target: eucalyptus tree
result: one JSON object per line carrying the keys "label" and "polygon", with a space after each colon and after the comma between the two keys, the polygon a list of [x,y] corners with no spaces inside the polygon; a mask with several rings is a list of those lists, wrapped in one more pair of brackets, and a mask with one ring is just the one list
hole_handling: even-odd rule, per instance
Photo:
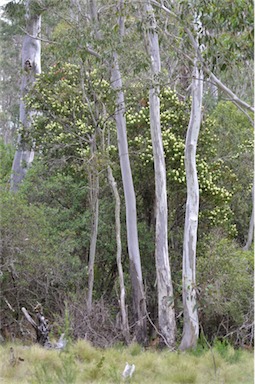
{"label": "eucalyptus tree", "polygon": [[[113,53],[111,68],[111,81],[112,87],[116,94],[116,99],[115,103],[116,107],[115,112],[115,118],[117,130],[118,147],[123,186],[125,199],[126,209],[127,240],[130,265],[130,274],[132,287],[133,303],[133,310],[135,317],[136,325],[135,330],[137,342],[147,343],[146,310],[146,302],[143,284],[142,272],[138,238],[137,220],[136,203],[136,199],[131,168],[130,163],[128,145],[126,126],[125,107],[125,102],[123,86],[117,51],[115,50]],[[119,26],[120,36],[119,43],[121,43],[124,33],[124,20],[122,15],[124,3],[122,0],[119,3]]]}
{"label": "eucalyptus tree", "polygon": [[[136,207],[134,197],[134,190],[132,190],[132,183],[133,185],[131,170],[129,162],[128,154],[127,143],[127,138],[125,132],[125,119],[123,114],[124,100],[123,92],[121,82],[121,75],[119,69],[117,52],[113,52],[113,61],[115,63],[110,65],[111,69],[112,87],[116,95],[116,101],[115,118],[119,143],[120,160],[125,198],[126,206],[128,242],[129,256],[132,262],[134,256],[134,265],[137,264],[134,251],[137,246],[139,253],[138,238],[136,224],[136,216],[130,215],[130,211],[136,213]],[[130,336],[127,311],[126,309],[124,277],[121,258],[122,254],[121,239],[120,216],[120,199],[117,187],[110,164],[108,164],[108,178],[115,200],[115,217],[116,233],[117,255],[116,259],[119,274],[120,292],[120,302],[121,324],[124,338],[128,344],[130,341]],[[99,23],[98,16],[97,5],[96,0],[90,0],[89,7],[93,33],[96,41],[100,39]],[[133,272],[131,267],[131,278],[135,287],[132,288],[137,296],[140,286],[139,282],[136,276],[139,276],[142,282],[141,270],[140,266],[140,274]],[[119,19],[120,37],[123,37],[124,32],[123,27],[123,18],[120,14]],[[146,333],[142,338],[138,329],[137,334],[138,340],[144,340]],[[119,1],[120,12],[122,11],[123,1]],[[122,152],[123,146],[127,155],[123,156]],[[141,324],[144,324],[144,312],[142,316]],[[146,331],[145,324],[142,332]],[[139,310],[138,312],[138,320],[140,320]],[[137,261],[140,262],[140,255]],[[134,300],[136,305],[138,301]],[[133,231],[131,234],[131,227]]]}
{"label": "eucalyptus tree", "polygon": [[[29,89],[34,82],[37,75],[41,73],[41,44],[40,40],[41,24],[41,9],[34,0],[26,0],[25,4],[26,14],[26,29],[22,47],[22,78],[21,89],[20,112],[20,124],[25,128],[24,132],[29,129],[30,122],[29,121],[29,115],[31,114],[28,110],[23,99]],[[20,133],[17,140],[17,148],[13,162],[11,180],[11,191],[17,191],[17,190],[34,158],[33,143],[28,144],[24,139]]]}
{"label": "eucalyptus tree", "polygon": [[151,72],[152,78],[149,93],[150,123],[154,163],[155,179],[156,219],[155,251],[158,297],[158,316],[159,330],[163,337],[164,341],[170,347],[174,347],[175,343],[176,331],[173,291],[169,259],[168,244],[168,217],[167,200],[166,177],[165,157],[162,138],[160,116],[160,88],[159,84],[161,68],[160,53],[156,21],[150,1],[144,2],[144,8],[146,20],[147,42],[147,46],[151,62]]}
{"label": "eucalyptus tree", "polygon": [[[203,70],[199,68],[199,64],[198,53],[200,49],[197,35],[196,42],[196,48],[194,62],[194,67],[192,81],[192,104],[189,124],[186,136],[185,149],[185,165],[187,185],[187,196],[185,220],[184,234],[183,253],[182,282],[182,289],[184,313],[184,323],[183,334],[180,346],[180,350],[185,350],[196,346],[199,333],[199,329],[196,290],[196,251],[199,205],[199,186],[197,173],[196,156],[197,144],[202,117],[203,83]],[[199,17],[197,14],[195,22],[199,23]]]}
{"label": "eucalyptus tree", "polygon": [[[205,54],[201,52],[198,46],[196,27],[205,14],[205,13],[200,1],[191,2],[185,1],[181,3],[173,3],[171,9],[163,4],[155,0],[151,0],[152,4],[166,13],[168,17],[175,20],[179,25],[185,36],[191,44],[191,48],[195,54],[195,62],[188,50],[184,52],[184,56],[189,62],[193,62],[194,68],[192,83],[192,106],[185,147],[185,163],[187,182],[187,197],[184,236],[183,263],[183,293],[184,315],[184,325],[183,336],[180,348],[183,350],[195,346],[198,335],[198,321],[196,299],[196,282],[195,278],[196,266],[195,262],[196,250],[197,227],[199,208],[199,189],[196,170],[196,148],[201,119],[202,98],[203,88],[203,71],[207,74],[212,82],[229,97],[241,110],[254,111],[254,108],[240,98],[222,82],[219,79],[212,71],[212,67],[206,58],[212,57],[212,52],[208,46],[204,45],[207,50]],[[196,8],[198,10],[196,23],[192,20],[192,14]],[[203,34],[205,37],[207,31],[203,29]],[[213,4],[213,10],[217,9]]]}
{"label": "eucalyptus tree", "polygon": [[112,169],[110,165],[108,165],[108,179],[111,186],[112,190],[115,200],[115,218],[116,240],[117,249],[116,254],[116,259],[119,276],[120,294],[119,303],[120,307],[121,321],[121,326],[123,335],[126,342],[128,345],[130,342],[130,333],[128,317],[127,309],[126,304],[126,293],[124,277],[122,262],[122,253],[121,230],[121,222],[120,217],[121,203],[117,185],[116,181],[113,175]]}

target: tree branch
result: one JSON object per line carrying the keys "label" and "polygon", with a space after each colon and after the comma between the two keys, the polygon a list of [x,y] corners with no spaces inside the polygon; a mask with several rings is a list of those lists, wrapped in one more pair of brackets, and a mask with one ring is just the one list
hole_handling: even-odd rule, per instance
{"label": "tree branch", "polygon": [[38,327],[37,325],[33,319],[29,314],[26,309],[27,308],[22,307],[22,309],[21,309],[23,313],[28,321],[33,327],[36,331]]}
{"label": "tree branch", "polygon": [[254,113],[254,107],[253,107],[247,103],[242,100],[235,94],[224,84],[203,64],[204,70],[211,78],[218,87],[225,93],[229,96],[230,96],[231,100],[237,105],[239,109],[243,112],[243,109],[241,108],[244,108]]}
{"label": "tree branch", "polygon": [[[254,113],[254,107],[253,107],[244,101],[242,100],[224,84],[212,73],[210,69],[209,70],[204,62],[204,61],[200,52],[198,52],[198,56],[200,61],[203,66],[203,70],[209,75],[214,82],[224,93],[228,95],[238,108],[243,112],[243,108],[244,108]],[[175,19],[179,20],[179,19],[178,15],[166,7],[161,3],[162,4],[159,3],[155,0],[151,0],[151,3],[155,6],[161,9],[167,13],[168,15],[172,15]],[[185,27],[184,28],[184,29],[188,36],[192,44],[196,51],[199,51],[197,45],[196,41],[192,33],[189,28]],[[251,117],[249,120],[251,121]]]}

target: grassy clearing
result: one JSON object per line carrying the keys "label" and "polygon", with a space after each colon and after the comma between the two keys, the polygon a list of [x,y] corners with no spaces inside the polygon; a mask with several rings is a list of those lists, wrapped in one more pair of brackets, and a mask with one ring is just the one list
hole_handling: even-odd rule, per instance
{"label": "grassy clearing", "polygon": [[[218,344],[211,350],[203,351],[198,349],[188,353],[170,352],[166,350],[161,352],[151,351],[145,351],[139,346],[135,344],[127,348],[121,346],[103,350],[94,348],[88,343],[81,340],[67,348],[64,352],[43,349],[36,345],[28,347],[16,344],[0,346],[0,382],[4,384],[71,384],[75,383],[80,384],[88,383],[105,384],[115,383],[160,384],[209,384],[213,383],[222,384],[252,384],[254,375],[253,354],[247,351],[235,350],[229,346]],[[137,367],[132,378],[124,380],[121,375],[127,361]],[[11,362],[10,355],[10,347],[13,347],[16,359]],[[24,362],[18,359],[23,358]]]}

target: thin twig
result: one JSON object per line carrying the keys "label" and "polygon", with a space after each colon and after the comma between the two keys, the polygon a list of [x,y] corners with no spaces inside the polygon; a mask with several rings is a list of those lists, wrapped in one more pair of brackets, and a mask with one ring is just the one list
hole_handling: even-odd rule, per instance
{"label": "thin twig", "polygon": [[38,40],[42,42],[48,43],[52,44],[61,45],[61,43],[54,41],[53,41],[39,37],[40,36],[34,36],[28,33],[27,30],[21,27],[19,27],[21,31],[25,33],[28,36],[33,39]]}
{"label": "thin twig", "polygon": [[168,348],[172,351],[176,350],[171,346],[169,344],[166,339],[164,335],[160,332],[152,321],[150,317],[148,312],[146,310],[146,316],[148,319],[150,323],[155,330],[158,335],[163,339]]}

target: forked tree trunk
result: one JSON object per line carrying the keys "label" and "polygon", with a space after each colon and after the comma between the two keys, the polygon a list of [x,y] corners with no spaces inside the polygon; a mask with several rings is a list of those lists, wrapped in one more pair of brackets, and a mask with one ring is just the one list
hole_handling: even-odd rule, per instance
{"label": "forked tree trunk", "polygon": [[[27,35],[24,37],[22,49],[22,80],[21,89],[20,112],[20,121],[25,133],[29,128],[29,112],[26,107],[25,103],[23,99],[29,89],[35,80],[35,76],[41,73],[41,46],[39,38],[41,27],[41,16],[33,12],[32,7],[33,1],[27,0],[26,3],[26,29]],[[17,141],[17,148],[13,162],[11,178],[11,191],[17,191],[20,184],[24,178],[29,167],[33,161],[34,157],[34,152],[31,146],[27,144],[21,135],[19,134]]]}
{"label": "forked tree trunk", "polygon": [[123,336],[127,344],[131,343],[130,342],[130,334],[129,329],[128,316],[126,308],[126,301],[125,296],[126,298],[124,279],[121,256],[122,256],[121,232],[120,211],[120,199],[115,179],[112,172],[112,169],[109,164],[108,169],[108,177],[109,183],[112,189],[115,200],[115,223],[116,235],[117,253],[116,258],[119,276],[120,294],[120,303],[119,301],[121,316],[121,324]]}
{"label": "forked tree trunk", "polygon": [[190,119],[186,138],[185,151],[185,165],[187,185],[187,196],[184,233],[182,277],[183,300],[184,314],[184,325],[183,334],[180,346],[180,350],[184,350],[192,348],[196,346],[199,333],[199,329],[196,294],[196,252],[197,234],[199,207],[199,188],[196,165],[196,150],[201,121],[202,102],[203,94],[203,72],[197,68],[197,60],[195,59],[192,83],[192,103]]}
{"label": "forked tree trunk", "polygon": [[160,91],[159,82],[159,77],[161,68],[158,37],[156,29],[156,21],[150,1],[146,1],[145,7],[147,22],[147,31],[148,45],[151,61],[151,67],[153,78],[152,84],[149,93],[150,117],[150,125],[154,160],[155,180],[156,210],[156,238],[155,251],[158,297],[158,315],[159,329],[169,347],[175,347],[176,327],[174,306],[173,291],[169,259],[168,244],[168,220],[167,197],[165,160],[161,130],[160,113],[160,102],[159,95]]}
{"label": "forked tree trunk", "polygon": [[118,146],[121,170],[125,198],[126,212],[127,240],[130,265],[130,272],[132,288],[134,314],[136,323],[135,332],[137,341],[141,343],[146,343],[147,339],[146,314],[146,305],[143,285],[141,265],[138,237],[137,223],[136,200],[130,164],[126,129],[125,108],[124,94],[122,87],[122,80],[118,62],[118,57],[117,53],[113,53],[113,61],[111,69],[111,81],[112,87],[116,92],[116,103],[115,118],[117,129]]}

